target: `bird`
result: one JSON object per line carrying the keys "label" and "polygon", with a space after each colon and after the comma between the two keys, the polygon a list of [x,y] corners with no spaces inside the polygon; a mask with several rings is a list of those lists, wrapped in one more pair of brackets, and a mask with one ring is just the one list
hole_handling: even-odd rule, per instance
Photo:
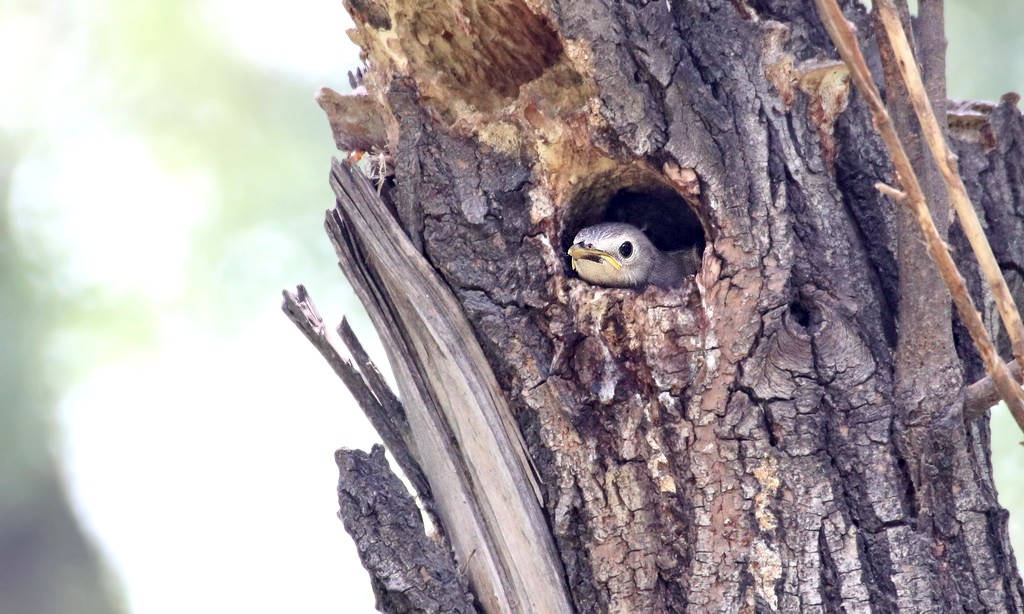
{"label": "bird", "polygon": [[699,267],[701,256],[697,247],[671,252],[664,252],[655,247],[640,229],[627,223],[609,222],[586,227],[577,233],[567,253],[572,260],[572,267],[584,281],[603,286],[625,288],[638,288],[650,284],[662,287],[678,286],[686,276],[695,274]]}

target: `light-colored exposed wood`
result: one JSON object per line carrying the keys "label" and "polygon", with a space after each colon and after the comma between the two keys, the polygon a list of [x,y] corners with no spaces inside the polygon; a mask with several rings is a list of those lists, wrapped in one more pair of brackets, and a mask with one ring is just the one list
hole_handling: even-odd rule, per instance
{"label": "light-colored exposed wood", "polygon": [[338,253],[341,266],[369,311],[394,368],[425,473],[429,476],[437,509],[460,563],[466,567],[474,591],[487,612],[572,612],[562,568],[540,505],[540,490],[514,419],[459,304],[408,239],[372,187],[350,164],[333,162],[331,184],[338,198],[339,209],[328,213],[327,228]]}

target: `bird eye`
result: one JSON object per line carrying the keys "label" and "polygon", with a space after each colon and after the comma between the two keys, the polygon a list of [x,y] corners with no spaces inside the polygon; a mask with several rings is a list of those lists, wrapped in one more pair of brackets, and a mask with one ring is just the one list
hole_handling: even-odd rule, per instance
{"label": "bird eye", "polygon": [[624,241],[619,247],[619,254],[624,258],[629,258],[633,253],[633,244],[629,241]]}

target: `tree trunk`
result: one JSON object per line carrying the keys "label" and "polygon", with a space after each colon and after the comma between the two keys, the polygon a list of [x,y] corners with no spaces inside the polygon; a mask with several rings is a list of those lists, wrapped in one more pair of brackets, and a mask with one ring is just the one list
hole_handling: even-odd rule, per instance
{"label": "tree trunk", "polygon": [[[403,468],[427,476],[418,491],[467,574],[477,608],[490,612],[795,612],[1024,612],[1024,592],[991,476],[987,419],[964,423],[962,388],[983,376],[976,354],[944,297],[924,302],[939,318],[911,319],[916,291],[897,241],[918,241],[874,183],[895,183],[889,159],[811,3],[791,0],[608,2],[589,0],[346,0],[357,26],[351,34],[368,58],[359,113],[376,106],[377,145],[390,163],[379,183],[385,207],[342,166],[334,170],[340,208],[328,220],[344,268],[377,323],[400,381],[404,409],[393,410],[392,446],[404,449]],[[957,108],[950,127],[964,176],[1019,302],[1024,265],[1024,120],[1009,96],[1000,105]],[[678,288],[608,289],[576,279],[564,254],[578,229],[604,220],[632,221],[663,249],[704,246],[701,270]],[[962,269],[994,332],[991,303],[955,221],[949,235]],[[322,94],[340,144],[352,141],[354,98]],[[870,17],[857,2],[844,3],[865,48],[878,61]],[[912,254],[925,281],[938,279],[931,262]],[[471,450],[488,427],[493,438]],[[384,610],[398,609],[378,590]]]}

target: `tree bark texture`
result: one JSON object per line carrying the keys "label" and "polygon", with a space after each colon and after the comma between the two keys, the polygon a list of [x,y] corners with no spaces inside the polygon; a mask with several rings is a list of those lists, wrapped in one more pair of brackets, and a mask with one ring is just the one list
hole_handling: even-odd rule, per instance
{"label": "tree bark texture", "polygon": [[[991,476],[987,420],[964,424],[961,388],[982,375],[974,350],[946,304],[941,322],[898,322],[901,288],[897,264],[898,206],[875,191],[875,181],[896,182],[887,156],[810,2],[792,0],[607,2],[590,0],[346,0],[357,26],[350,36],[364,49],[366,100],[376,103],[385,129],[378,141],[392,161],[381,194],[404,232],[454,296],[512,412],[539,478],[544,514],[553,540],[573,607],[579,612],[1024,612],[1024,592]],[[955,108],[950,129],[968,186],[1019,303],[1024,276],[1024,123],[1012,96],[997,105]],[[635,222],[664,248],[705,244],[701,271],[678,288],[637,290],[597,288],[573,276],[564,251],[580,227],[610,219]],[[956,347],[941,354],[906,351],[914,381],[900,381],[896,355],[901,335],[926,335],[930,326],[953,328]],[[949,236],[976,298],[997,332],[987,295],[954,220]],[[846,11],[877,60],[870,18],[858,3],[846,2]]]}
{"label": "tree bark texture", "polygon": [[[376,445],[370,454],[356,450],[338,450],[336,460],[341,471],[338,490],[342,517],[370,572],[379,608],[388,613],[428,612],[474,613],[473,601],[465,586],[465,580],[456,569],[450,556],[441,545],[431,540],[425,533],[419,509],[401,481],[390,471],[383,446]],[[362,521],[367,515],[374,516],[370,522]]]}

